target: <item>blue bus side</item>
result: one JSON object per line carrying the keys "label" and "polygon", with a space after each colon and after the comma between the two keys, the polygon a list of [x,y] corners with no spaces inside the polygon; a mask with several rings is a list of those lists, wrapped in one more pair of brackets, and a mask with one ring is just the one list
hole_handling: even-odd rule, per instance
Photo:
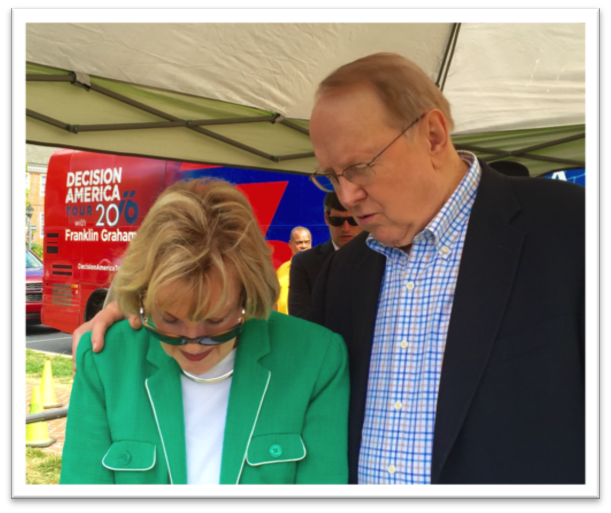
{"label": "blue bus side", "polygon": [[311,231],[313,246],[324,242],[329,239],[329,232],[324,220],[323,200],[326,194],[318,188],[304,175],[226,167],[219,167],[181,171],[181,176],[185,178],[192,178],[209,177],[223,179],[234,184],[242,184],[276,182],[289,182],[266,235],[267,240],[278,240],[288,242],[291,230],[296,226],[304,226]]}

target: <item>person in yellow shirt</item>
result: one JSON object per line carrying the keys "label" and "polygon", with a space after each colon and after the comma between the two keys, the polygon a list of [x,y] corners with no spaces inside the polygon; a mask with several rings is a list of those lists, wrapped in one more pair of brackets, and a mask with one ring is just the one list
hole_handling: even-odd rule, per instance
{"label": "person in yellow shirt", "polygon": [[[280,285],[280,294],[276,306],[277,311],[281,313],[288,314],[288,302],[289,282],[291,259],[281,265],[277,271],[277,275]],[[296,226],[291,232],[289,244],[293,254],[307,250],[311,248],[312,239],[310,231],[306,228],[301,226]]]}

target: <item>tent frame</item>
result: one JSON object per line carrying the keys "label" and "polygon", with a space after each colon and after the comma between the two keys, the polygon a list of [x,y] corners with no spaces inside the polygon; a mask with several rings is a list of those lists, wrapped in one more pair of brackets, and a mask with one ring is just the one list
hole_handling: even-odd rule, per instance
{"label": "tent frame", "polygon": [[282,161],[315,157],[314,152],[305,152],[296,154],[278,155],[272,155],[224,136],[203,128],[204,126],[237,124],[261,122],[280,123],[309,137],[308,130],[284,118],[281,114],[277,113],[267,116],[231,118],[212,120],[208,119],[196,120],[181,119],[168,113],[154,108],[98,85],[91,83],[89,75],[70,72],[66,75],[26,74],[26,81],[37,82],[68,82],[79,87],[102,94],[148,113],[167,120],[163,122],[98,124],[81,125],[67,123],[26,108],[26,116],[36,119],[72,133],[123,130],[165,128],[171,128],[178,127],[187,128],[232,146],[277,163]]}

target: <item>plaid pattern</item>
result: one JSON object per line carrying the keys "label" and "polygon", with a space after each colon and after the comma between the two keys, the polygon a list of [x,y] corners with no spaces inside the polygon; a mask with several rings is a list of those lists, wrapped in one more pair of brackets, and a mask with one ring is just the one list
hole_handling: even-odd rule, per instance
{"label": "plaid pattern", "polygon": [[377,314],[371,358],[367,397],[358,470],[359,484],[430,484],[432,451],[437,397],[446,340],[457,277],[469,218],[481,174],[479,163],[472,153],[459,152],[462,159],[471,167],[446,204],[424,230],[414,237],[409,256],[399,249],[383,245],[370,235],[366,242],[370,248],[386,256],[386,265]]}

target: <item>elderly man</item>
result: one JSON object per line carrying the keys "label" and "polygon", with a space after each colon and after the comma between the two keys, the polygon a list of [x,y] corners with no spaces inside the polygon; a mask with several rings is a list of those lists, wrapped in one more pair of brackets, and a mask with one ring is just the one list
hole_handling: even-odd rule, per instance
{"label": "elderly man", "polygon": [[294,255],[290,268],[290,284],[288,296],[288,308],[290,315],[307,318],[311,310],[311,297],[313,286],[324,263],[329,256],[360,233],[362,229],[339,201],[335,192],[328,192],[325,196],[323,204],[325,222],[329,228],[330,236],[329,240],[314,247],[310,250]]}
{"label": "elderly man", "polygon": [[349,347],[351,371],[351,395],[349,437],[350,480],[354,483],[583,483],[585,479],[584,380],[584,190],[571,184],[542,179],[504,177],[469,153],[455,150],[450,137],[453,125],[449,104],[431,80],[413,63],[395,54],[376,54],[340,67],[320,84],[309,130],[319,165],[317,176],[326,175],[342,203],[367,232],[328,259],[315,286],[311,319],[341,334]]}
{"label": "elderly man", "polygon": [[[285,314],[289,314],[288,307],[288,297],[289,291],[290,273],[292,258],[281,265],[277,270],[277,275],[280,286],[280,294],[276,306],[277,311]],[[292,251],[293,256],[300,252],[303,252],[311,248],[311,243],[312,239],[310,231],[306,228],[298,225],[291,230],[290,239],[288,244]]]}

